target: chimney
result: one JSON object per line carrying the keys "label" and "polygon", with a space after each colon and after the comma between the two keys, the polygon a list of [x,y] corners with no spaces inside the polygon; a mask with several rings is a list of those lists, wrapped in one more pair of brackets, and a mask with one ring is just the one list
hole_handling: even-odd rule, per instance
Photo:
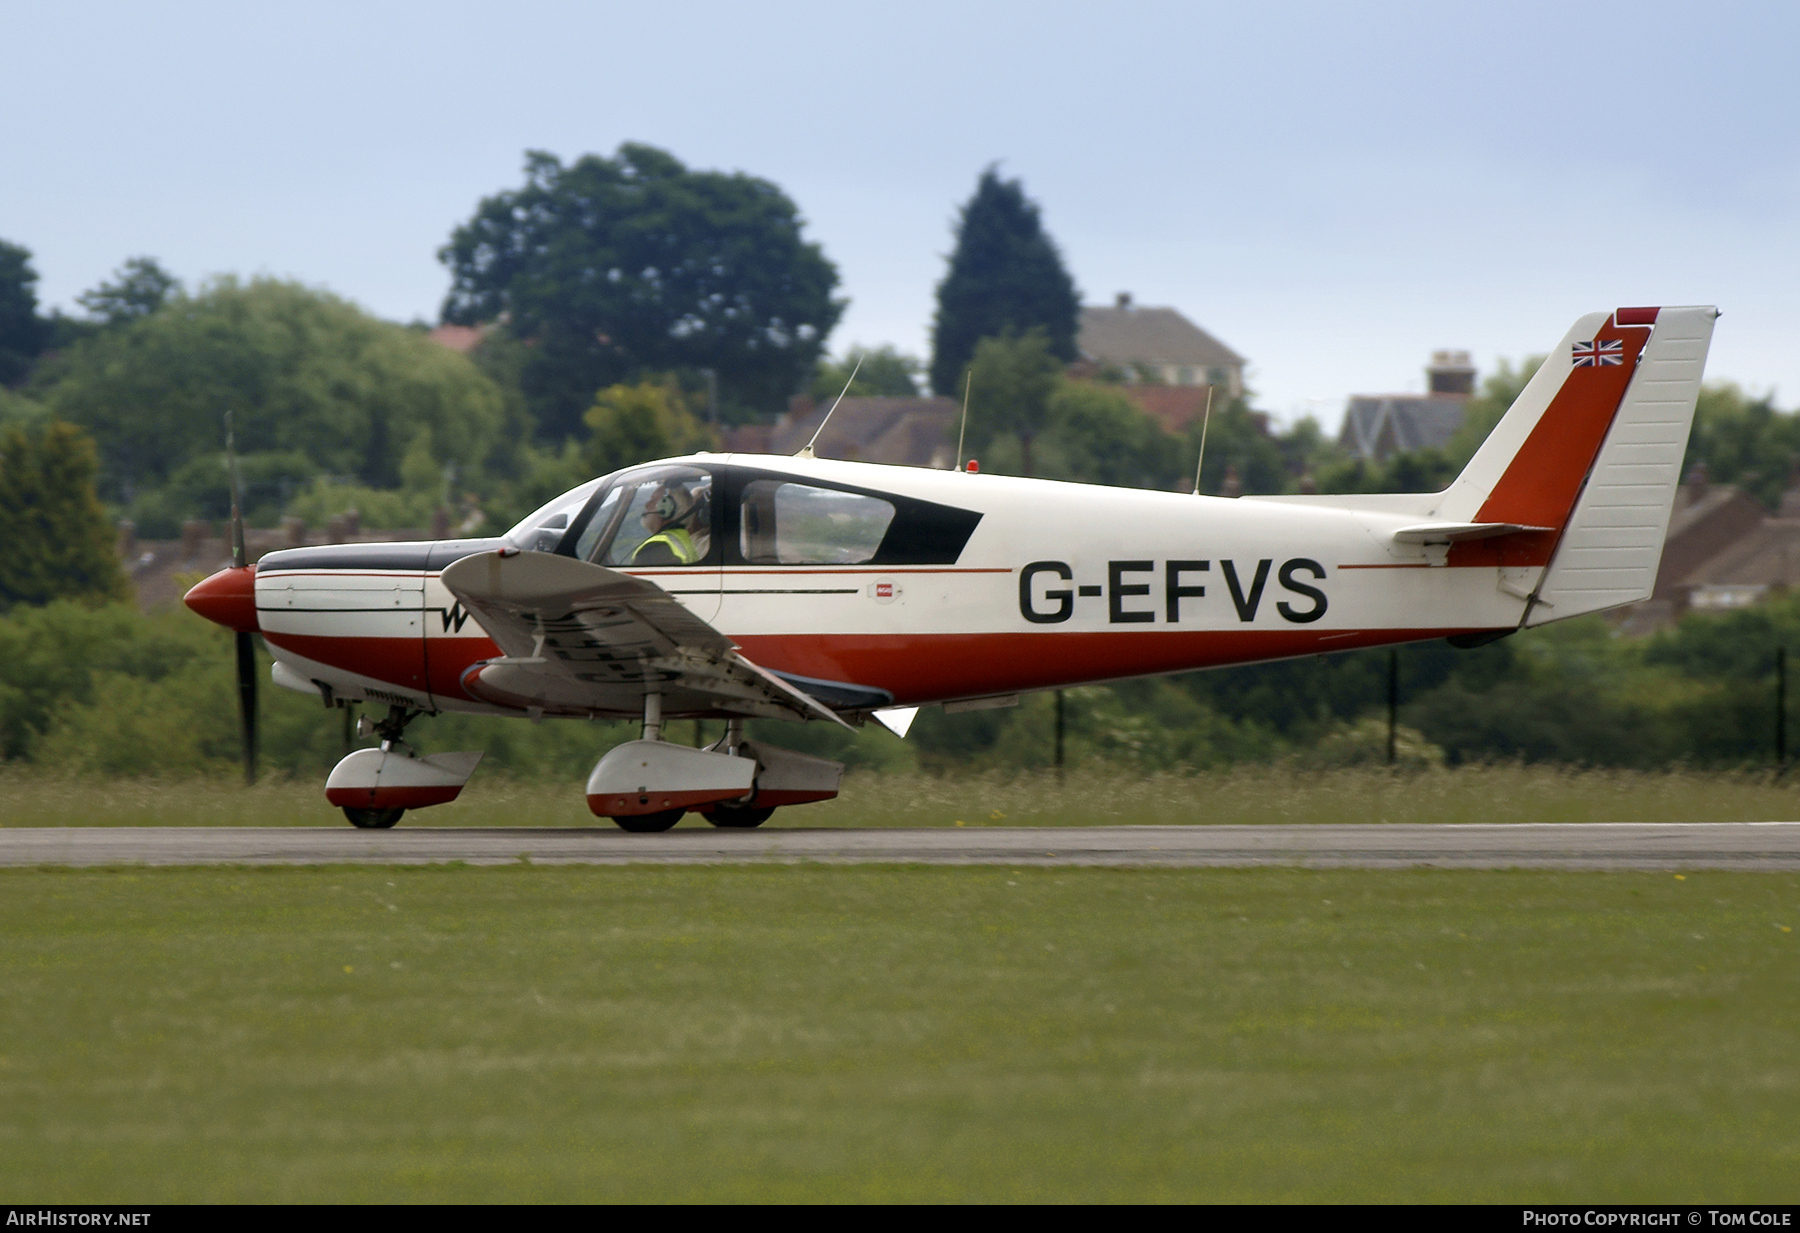
{"label": "chimney", "polygon": [[181,527],[181,552],[183,561],[192,561],[198,557],[202,545],[210,536],[210,527],[205,521],[194,519],[183,520]]}
{"label": "chimney", "polygon": [[1428,394],[1467,397],[1473,394],[1476,372],[1467,350],[1439,350],[1432,353],[1431,363],[1426,370]]}
{"label": "chimney", "polygon": [[1685,480],[1689,505],[1696,504],[1706,496],[1709,488],[1709,470],[1705,461],[1701,459],[1696,461],[1689,470]]}
{"label": "chimney", "polygon": [[1130,292],[1123,291],[1116,294],[1116,307],[1120,310],[1129,311],[1132,307],[1132,296]]}

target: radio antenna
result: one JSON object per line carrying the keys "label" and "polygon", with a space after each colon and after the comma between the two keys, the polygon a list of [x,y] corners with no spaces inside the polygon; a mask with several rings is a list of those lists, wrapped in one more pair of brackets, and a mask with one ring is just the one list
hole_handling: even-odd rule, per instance
{"label": "radio antenna", "polygon": [[1206,439],[1210,416],[1210,407],[1215,387],[1209,384],[1207,388],[1207,398],[1203,415],[1203,425],[1198,458],[1196,466],[1196,477],[1193,491],[1193,495],[1200,496],[1201,470],[1203,464]]}
{"label": "radio antenna", "polygon": [[851,374],[839,396],[833,403],[809,441],[797,452],[796,457],[805,458],[815,458],[814,445],[819,438],[832,415],[847,393],[854,381],[864,355],[859,355]]}
{"label": "radio antenna", "polygon": [[972,384],[973,369],[972,365],[966,375],[965,388],[965,395],[959,432],[958,445],[955,470],[961,471],[971,388]]}

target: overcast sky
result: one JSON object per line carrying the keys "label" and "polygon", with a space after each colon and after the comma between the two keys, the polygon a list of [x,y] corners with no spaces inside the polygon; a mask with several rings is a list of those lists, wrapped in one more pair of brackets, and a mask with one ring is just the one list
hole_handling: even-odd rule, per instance
{"label": "overcast sky", "polygon": [[636,140],[663,147],[694,167],[749,171],[785,188],[839,272],[850,307],[831,344],[890,342],[923,357],[955,212],[990,161],[1025,183],[1089,304],[1128,289],[1140,304],[1172,304],[1246,357],[1259,402],[1285,420],[1310,411],[1335,428],[1347,394],[1415,389],[1433,348],[1467,347],[1480,367],[1548,348],[1577,313],[1629,304],[1717,303],[1723,310],[1708,373],[1800,404],[1800,86],[1800,7],[1791,3],[1475,4],[796,4],[341,4],[337,5],[0,3],[0,237],[33,250],[43,302],[65,308],[130,255],[152,255],[189,283],[222,272],[273,274],[328,288],[386,317],[435,319],[448,279],[434,252],[484,195],[518,185],[527,148],[571,158]]}

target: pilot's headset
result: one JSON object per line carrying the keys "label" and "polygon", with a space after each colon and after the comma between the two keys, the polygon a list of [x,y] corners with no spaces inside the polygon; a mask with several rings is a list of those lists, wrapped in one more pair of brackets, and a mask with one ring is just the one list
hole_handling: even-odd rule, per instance
{"label": "pilot's headset", "polygon": [[698,494],[679,482],[663,484],[652,496],[646,509],[646,513],[653,514],[666,526],[679,524],[695,512],[703,503]]}

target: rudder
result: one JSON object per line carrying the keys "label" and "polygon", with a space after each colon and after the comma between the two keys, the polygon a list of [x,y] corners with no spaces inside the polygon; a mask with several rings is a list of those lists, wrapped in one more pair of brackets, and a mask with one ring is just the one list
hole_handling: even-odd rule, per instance
{"label": "rudder", "polygon": [[1524,624],[1536,625],[1645,600],[1653,591],[1718,309],[1711,307],[1681,307],[1649,310],[1620,310],[1616,318],[1631,312],[1654,323],[1633,374],[1558,543]]}

